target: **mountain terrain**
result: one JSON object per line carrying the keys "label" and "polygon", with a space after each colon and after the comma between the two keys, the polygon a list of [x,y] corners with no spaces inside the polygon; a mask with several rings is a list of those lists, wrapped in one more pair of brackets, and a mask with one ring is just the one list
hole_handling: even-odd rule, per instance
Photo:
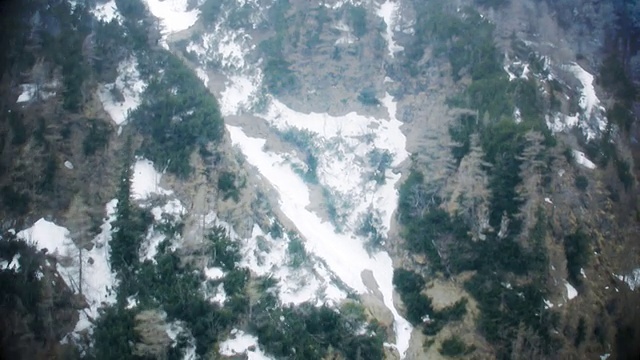
{"label": "mountain terrain", "polygon": [[637,88],[640,81],[640,2],[633,0],[586,1],[502,0],[324,0],[313,2],[298,0],[28,0],[3,3],[0,93],[0,215],[1,359],[636,359],[640,354],[640,205],[637,193],[640,155]]}

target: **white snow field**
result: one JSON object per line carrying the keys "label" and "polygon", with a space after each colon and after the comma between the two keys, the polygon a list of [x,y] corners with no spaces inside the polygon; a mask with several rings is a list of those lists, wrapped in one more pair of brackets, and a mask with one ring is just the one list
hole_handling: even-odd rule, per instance
{"label": "white snow field", "polygon": [[74,330],[72,337],[79,332],[91,328],[92,324],[90,320],[95,319],[99,316],[98,310],[102,305],[115,303],[116,295],[114,288],[117,283],[115,276],[111,271],[109,261],[109,242],[111,238],[111,223],[115,218],[115,210],[118,201],[114,199],[106,205],[107,217],[101,227],[101,232],[93,241],[93,248],[89,251],[82,251],[82,282],[80,282],[80,250],[73,242],[67,229],[44,219],[38,220],[33,226],[18,233],[17,237],[35,245],[39,249],[47,249],[49,254],[54,254],[58,260],[56,266],[58,272],[66,283],[74,292],[83,294],[87,301],[89,308],[80,311],[80,318]]}
{"label": "white snow field", "polygon": [[258,339],[254,336],[246,334],[242,331],[234,328],[231,332],[231,337],[220,344],[220,354],[226,356],[231,356],[246,355],[246,359],[251,360],[271,360],[273,359],[265,355],[258,345]]}
{"label": "white snow field", "polygon": [[[358,216],[366,211],[371,205],[382,213],[382,223],[387,230],[397,203],[397,193],[395,185],[401,176],[387,171],[386,182],[379,186],[365,177],[370,169],[360,161],[373,149],[386,149],[393,155],[392,166],[398,165],[408,157],[405,147],[406,139],[400,130],[401,123],[395,118],[396,104],[388,93],[382,101],[389,111],[389,120],[381,120],[352,113],[339,117],[316,113],[306,114],[297,112],[274,99],[264,116],[271,125],[282,130],[290,128],[304,129],[316,133],[322,144],[318,175],[321,184],[330,190],[334,196],[349,198],[352,205],[350,215],[346,221],[348,231],[339,234],[333,225],[307,209],[310,202],[310,192],[308,186],[292,168],[284,155],[264,150],[265,139],[248,137],[240,127],[227,126],[233,143],[238,146],[251,164],[274,186],[280,197],[280,208],[287,217],[291,219],[305,239],[305,248],[325,262],[331,272],[353,290],[362,294],[380,290],[384,302],[395,317],[396,347],[403,357],[408,347],[412,327],[397,311],[393,303],[392,262],[388,254],[380,251],[370,256],[364,247],[364,238],[354,235]],[[379,289],[366,288],[361,275],[364,270],[371,271]],[[366,135],[374,137],[370,144],[364,143],[361,138]]]}
{"label": "white snow field", "polygon": [[198,18],[200,11],[197,9],[188,10],[188,0],[145,0],[151,13],[160,20],[163,34],[162,45],[166,48],[168,48],[166,41],[167,36],[173,33],[179,32],[187,29],[194,25]]}

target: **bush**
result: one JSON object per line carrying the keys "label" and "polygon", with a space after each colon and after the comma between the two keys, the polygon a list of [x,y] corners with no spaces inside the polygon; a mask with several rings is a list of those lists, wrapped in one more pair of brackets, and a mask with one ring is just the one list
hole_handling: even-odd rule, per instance
{"label": "bush", "polygon": [[240,201],[239,200],[239,190],[236,184],[236,175],[230,172],[224,172],[221,173],[218,179],[218,189],[223,195],[223,200],[225,201],[231,198],[236,202]]}
{"label": "bush", "polygon": [[588,181],[587,177],[583,175],[580,175],[576,177],[575,181],[575,185],[579,190],[584,191],[587,189],[588,185]]}
{"label": "bush", "polygon": [[132,123],[144,137],[141,150],[143,156],[153,161],[156,167],[173,173],[181,177],[187,177],[192,169],[189,162],[190,156],[197,146],[220,140],[224,133],[222,117],[217,103],[195,74],[173,55],[165,52],[152,53],[152,63],[153,68],[162,68],[165,72],[152,78],[144,93],[141,105],[129,115]]}
{"label": "bush", "polygon": [[591,255],[590,238],[581,230],[577,230],[576,232],[565,237],[564,244],[565,253],[567,260],[567,268],[569,281],[573,284],[578,285],[582,284],[581,269],[587,265],[590,259]]}
{"label": "bush", "polygon": [[84,156],[90,156],[95,154],[99,150],[103,150],[107,147],[112,130],[110,126],[102,121],[97,119],[87,119],[89,130],[82,143],[83,150]]}
{"label": "bush", "polygon": [[361,91],[357,97],[358,101],[367,106],[377,106],[381,104],[380,102],[375,95],[375,90],[370,88]]}
{"label": "bush", "polygon": [[441,347],[438,352],[444,356],[453,357],[457,357],[463,355],[467,355],[474,351],[475,351],[475,346],[468,346],[457,336],[453,335],[443,341]]}

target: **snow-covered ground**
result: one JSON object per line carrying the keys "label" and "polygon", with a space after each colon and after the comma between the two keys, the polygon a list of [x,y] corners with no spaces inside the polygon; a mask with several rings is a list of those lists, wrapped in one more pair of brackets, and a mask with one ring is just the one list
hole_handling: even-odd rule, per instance
{"label": "snow-covered ground", "polygon": [[[98,309],[105,304],[115,304],[116,296],[114,289],[117,283],[115,276],[111,271],[109,261],[109,242],[111,238],[111,223],[115,218],[115,209],[118,201],[114,199],[106,205],[107,217],[101,227],[101,232],[93,241],[93,248],[89,251],[83,250],[81,256],[79,248],[73,242],[67,229],[44,219],[38,220],[33,226],[18,233],[16,237],[34,245],[39,249],[47,249],[49,254],[54,254],[58,260],[56,266],[58,272],[66,283],[74,292],[83,294],[87,301],[89,307],[80,311],[80,319],[74,330],[74,334],[92,327],[91,319],[95,319],[99,316]],[[82,278],[80,281],[80,269],[82,265]]]}
{"label": "snow-covered ground", "polygon": [[278,281],[279,299],[284,304],[299,304],[313,299],[318,306],[328,302],[336,303],[346,298],[347,294],[332,281],[331,274],[322,263],[317,263],[313,268],[302,265],[292,268],[288,248],[291,240],[287,233],[283,233],[282,238],[276,240],[269,234],[265,234],[258,225],[254,225],[252,237],[245,241],[243,249],[243,260],[240,265],[250,268],[257,276],[270,276]]}
{"label": "snow-covered ground", "polygon": [[567,293],[567,296],[568,300],[571,300],[577,296],[578,294],[577,290],[568,282],[565,281],[565,285]]}
{"label": "snow-covered ground", "polygon": [[41,86],[39,90],[36,84],[20,84],[21,92],[16,102],[19,103],[23,103],[32,101],[36,96],[36,92],[39,91],[39,95],[42,100],[47,99],[56,94],[57,93],[53,90],[57,85],[54,83]]}
{"label": "snow-covered ground", "polygon": [[[153,162],[143,158],[139,158],[135,163],[133,169],[133,174],[131,182],[131,192],[134,199],[139,200],[143,200],[147,198],[152,194],[167,195],[171,195],[174,191],[163,189],[160,185],[162,174],[155,170]],[[172,202],[173,206],[178,206],[178,205]],[[176,208],[172,210],[178,211]]]}
{"label": "snow-covered ground", "polygon": [[[123,124],[127,119],[129,112],[135,110],[140,104],[141,100],[141,96],[147,85],[141,78],[137,68],[138,66],[136,57],[131,57],[118,65],[118,76],[114,83],[103,85],[99,88],[98,95],[102,103],[105,110],[117,125]],[[116,98],[116,93],[120,94],[122,98]]]}
{"label": "snow-covered ground", "polygon": [[393,38],[393,33],[395,29],[397,21],[399,9],[399,4],[396,2],[391,0],[387,0],[383,3],[382,3],[378,9],[376,14],[383,19],[386,24],[386,30],[384,34],[384,37],[387,43],[387,47],[389,52],[389,56],[393,58],[395,53],[404,50],[404,48],[396,43]]}
{"label": "snow-covered ground", "polygon": [[590,160],[589,160],[583,152],[577,150],[573,150],[573,155],[576,162],[580,165],[586,168],[591,169],[595,169],[596,165]]}
{"label": "snow-covered ground", "polygon": [[115,19],[118,23],[122,24],[123,18],[119,12],[116,5],[115,0],[110,0],[101,4],[97,4],[93,11],[94,16],[98,19],[108,23]]}
{"label": "snow-covered ground", "polygon": [[629,286],[630,290],[634,291],[638,288],[640,288],[640,268],[635,268],[630,274],[626,275],[616,275],[616,277],[620,280],[625,282]]}
{"label": "snow-covered ground", "polygon": [[188,0],[145,0],[151,13],[160,20],[162,28],[163,39],[162,43],[166,48],[166,39],[168,35],[187,29],[194,25],[197,20],[200,13],[199,9],[193,9],[189,10],[189,4]]}
{"label": "snow-covered ground", "polygon": [[258,345],[258,339],[254,336],[247,334],[242,331],[234,328],[231,332],[231,337],[220,344],[220,354],[226,356],[231,356],[246,355],[246,359],[251,360],[271,360],[271,358],[265,355]]}

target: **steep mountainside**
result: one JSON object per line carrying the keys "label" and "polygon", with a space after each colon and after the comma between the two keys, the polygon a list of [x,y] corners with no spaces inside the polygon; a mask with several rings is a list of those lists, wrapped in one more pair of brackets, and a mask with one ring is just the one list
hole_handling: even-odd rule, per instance
{"label": "steep mountainside", "polygon": [[3,4],[0,94],[0,211],[3,217],[0,250],[1,303],[0,358],[190,359],[209,358],[287,359],[633,359],[640,355],[640,255],[637,180],[640,173],[637,85],[640,80],[640,4],[636,1],[418,0],[120,0],[100,1],[33,0]]}

